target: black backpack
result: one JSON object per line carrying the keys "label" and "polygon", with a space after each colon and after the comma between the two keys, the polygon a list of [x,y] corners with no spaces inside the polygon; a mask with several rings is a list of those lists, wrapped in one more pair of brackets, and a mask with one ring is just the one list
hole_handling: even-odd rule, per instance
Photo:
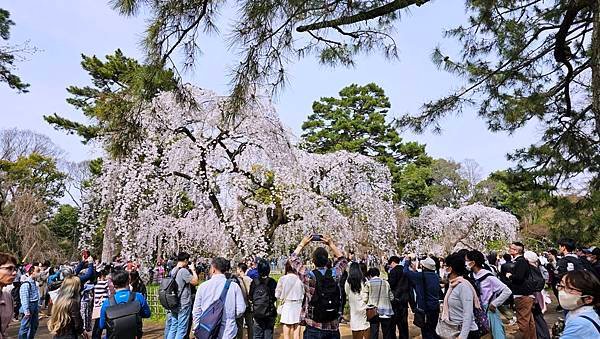
{"label": "black backpack", "polygon": [[467,279],[475,289],[477,296],[480,300],[480,302],[485,303],[490,302],[481,300],[481,283],[489,277],[494,276],[492,273],[487,273],[483,275],[483,276],[479,278],[475,278],[473,273],[470,273],[467,278]]}
{"label": "black backpack", "polygon": [[140,314],[141,306],[139,302],[135,297],[136,293],[130,291],[129,297],[126,303],[117,304],[114,295],[109,298],[109,305],[106,309],[107,331],[107,337],[110,339],[126,339],[141,338],[142,334],[142,322]]}
{"label": "black backpack", "polygon": [[176,280],[177,275],[181,268],[178,268],[174,273],[169,276],[164,278],[161,283],[159,289],[159,300],[162,306],[166,309],[172,311],[177,310],[180,305],[180,299],[185,287],[181,288],[181,293],[179,290]]}
{"label": "black backpack", "polygon": [[269,278],[264,280],[258,279],[254,279],[254,287],[252,297],[251,295],[253,310],[253,316],[257,319],[261,319],[270,318],[274,316],[276,312],[275,310],[274,301],[270,294],[270,290],[268,285],[269,279]]}
{"label": "black backpack", "polygon": [[528,291],[535,292],[539,292],[543,290],[545,286],[545,280],[542,275],[540,269],[536,267],[530,265],[529,273],[526,278],[524,284]]}
{"label": "black backpack", "polygon": [[313,270],[316,281],[315,291],[309,303],[312,313],[311,319],[320,323],[333,321],[338,319],[341,302],[341,294],[339,286],[333,277],[331,268],[327,270],[324,276],[319,270]]}

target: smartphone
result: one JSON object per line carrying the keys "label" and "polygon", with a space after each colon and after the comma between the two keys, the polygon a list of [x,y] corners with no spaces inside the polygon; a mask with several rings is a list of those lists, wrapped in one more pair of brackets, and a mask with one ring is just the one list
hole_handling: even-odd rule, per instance
{"label": "smartphone", "polygon": [[311,240],[314,241],[318,242],[323,241],[323,236],[318,234],[313,234]]}

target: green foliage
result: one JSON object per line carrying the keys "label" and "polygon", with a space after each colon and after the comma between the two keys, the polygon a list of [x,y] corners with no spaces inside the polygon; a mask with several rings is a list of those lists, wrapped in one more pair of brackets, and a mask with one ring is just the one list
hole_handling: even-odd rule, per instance
{"label": "green foliage", "polygon": [[[230,98],[231,109],[227,111],[234,115],[239,108],[252,99],[256,88],[268,88],[274,93],[283,87],[287,79],[287,66],[292,59],[314,54],[322,64],[352,66],[357,55],[378,52],[389,58],[397,57],[396,42],[390,32],[400,18],[399,11],[414,5],[419,6],[430,0],[406,0],[400,1],[378,0],[367,0],[300,1],[296,0],[270,1],[247,0],[243,1],[181,0],[148,1],[140,0],[112,0],[113,7],[123,15],[138,15],[143,7],[150,18],[143,41],[148,60],[155,64],[164,65],[172,60],[175,52],[182,52],[184,67],[194,66],[202,46],[202,34],[231,30],[225,34],[239,59],[229,76],[232,87]],[[232,4],[235,8],[234,17],[228,18],[226,27],[221,27],[217,16]]]}
{"label": "green foliage", "polygon": [[[68,178],[66,174],[61,172],[57,169],[56,162],[53,158],[40,155],[35,152],[27,156],[22,156],[14,161],[4,160],[0,160],[0,176],[3,188],[7,190],[7,194],[13,195],[13,196],[25,191],[33,193],[44,201],[50,207],[57,206],[57,200],[64,194],[64,181]],[[3,198],[7,198],[6,194]]]}
{"label": "green foliage", "polygon": [[[600,71],[597,66],[600,55],[600,36],[598,32],[598,4],[594,1],[468,0],[466,4],[469,24],[446,31],[446,35],[459,41],[463,45],[457,56],[448,55],[438,48],[433,51],[432,59],[439,67],[466,80],[464,86],[444,97],[425,104],[419,115],[402,117],[399,125],[411,127],[419,132],[429,127],[439,131],[442,127],[441,119],[472,106],[487,124],[489,130],[512,133],[531,123],[535,124],[542,138],[530,146],[515,150],[508,158],[517,164],[509,174],[507,187],[492,180],[479,184],[479,194],[487,190],[485,199],[520,216],[521,220],[535,224],[546,223],[554,235],[571,234],[582,239],[592,239],[598,223],[595,210],[600,172]],[[572,187],[573,180],[584,190]],[[581,232],[573,231],[576,223]]]}
{"label": "green foliage", "polygon": [[80,231],[80,225],[78,221],[79,213],[79,208],[70,205],[64,204],[59,206],[56,212],[48,222],[47,226],[56,238],[58,246],[60,247],[65,257],[72,258],[76,254]]}
{"label": "green foliage", "polygon": [[81,112],[94,123],[89,125],[66,119],[56,114],[45,116],[45,120],[57,129],[63,130],[70,134],[76,134],[83,138],[83,144],[97,138],[102,137],[107,139],[106,146],[109,153],[116,157],[126,155],[130,147],[130,143],[138,142],[140,136],[139,115],[149,101],[157,94],[162,91],[169,91],[176,88],[173,71],[154,66],[141,65],[134,59],[126,57],[118,50],[112,55],[107,55],[105,62],[94,56],[90,57],[82,55],[82,67],[90,75],[93,86],[78,87],[71,86],[66,90],[72,95],[66,101]]}
{"label": "green foliage", "polygon": [[339,98],[325,97],[313,103],[313,112],[302,125],[303,132],[300,146],[308,151],[316,153],[325,153],[345,150],[372,157],[388,167],[392,176],[392,183],[395,194],[395,200],[404,203],[410,210],[416,210],[425,203],[427,199],[423,197],[419,191],[423,186],[429,173],[428,168],[432,160],[425,152],[425,146],[414,142],[404,142],[398,133],[386,119],[391,105],[383,89],[373,83],[362,86],[353,84],[342,89],[339,93]]}
{"label": "green foliage", "polygon": [[459,171],[461,166],[459,163],[450,160],[440,159],[436,159],[431,166],[432,170],[432,179],[429,188],[432,203],[441,207],[451,207],[456,208],[461,206],[465,201],[468,194],[468,190],[469,182],[461,176]]}
{"label": "green foliage", "polygon": [[76,240],[78,232],[78,224],[79,208],[70,205],[64,204],[60,205],[58,209],[48,224],[48,228],[59,238],[73,241]]}
{"label": "green foliage", "polygon": [[[14,69],[14,64],[19,52],[25,52],[22,48],[15,46],[0,45],[0,82],[4,82],[8,84],[9,87],[16,90],[21,93],[26,93],[28,91],[29,84],[22,82],[21,78],[13,73]],[[0,39],[7,41],[10,36],[10,28],[15,24],[10,18],[10,13],[0,7]]]}

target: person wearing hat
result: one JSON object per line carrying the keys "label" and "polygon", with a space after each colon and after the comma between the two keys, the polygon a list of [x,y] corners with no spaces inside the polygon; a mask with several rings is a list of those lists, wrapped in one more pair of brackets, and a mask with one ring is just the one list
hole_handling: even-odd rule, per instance
{"label": "person wearing hat", "polygon": [[435,331],[439,316],[440,279],[436,271],[436,263],[432,258],[428,257],[426,259],[419,261],[422,271],[418,272],[415,265],[411,263],[411,259],[407,257],[403,261],[404,270],[404,274],[408,277],[412,284],[416,298],[416,308],[424,313],[425,317],[425,326],[421,327],[422,339],[428,339],[437,338]]}
{"label": "person wearing hat", "polygon": [[598,279],[600,279],[600,247],[596,247],[594,248],[590,248],[590,253],[587,255],[587,259],[590,263],[593,269],[593,273],[595,274]]}
{"label": "person wearing hat", "polygon": [[21,303],[21,307],[19,311],[21,320],[19,332],[19,339],[34,339],[39,323],[39,292],[37,284],[35,281],[39,274],[39,267],[37,267],[32,264],[25,264],[24,269],[25,275],[20,278],[22,283],[19,292]]}

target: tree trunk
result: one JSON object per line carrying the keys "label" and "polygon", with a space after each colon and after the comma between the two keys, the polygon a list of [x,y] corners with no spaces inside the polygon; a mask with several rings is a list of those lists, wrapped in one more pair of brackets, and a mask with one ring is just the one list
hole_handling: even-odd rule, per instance
{"label": "tree trunk", "polygon": [[111,213],[107,218],[103,236],[102,262],[107,263],[111,263],[114,256],[115,250],[115,233],[114,224]]}
{"label": "tree trunk", "polygon": [[591,52],[592,78],[592,110],[595,120],[597,139],[600,139],[600,1],[597,0],[593,6],[594,15],[593,18],[593,31]]}

